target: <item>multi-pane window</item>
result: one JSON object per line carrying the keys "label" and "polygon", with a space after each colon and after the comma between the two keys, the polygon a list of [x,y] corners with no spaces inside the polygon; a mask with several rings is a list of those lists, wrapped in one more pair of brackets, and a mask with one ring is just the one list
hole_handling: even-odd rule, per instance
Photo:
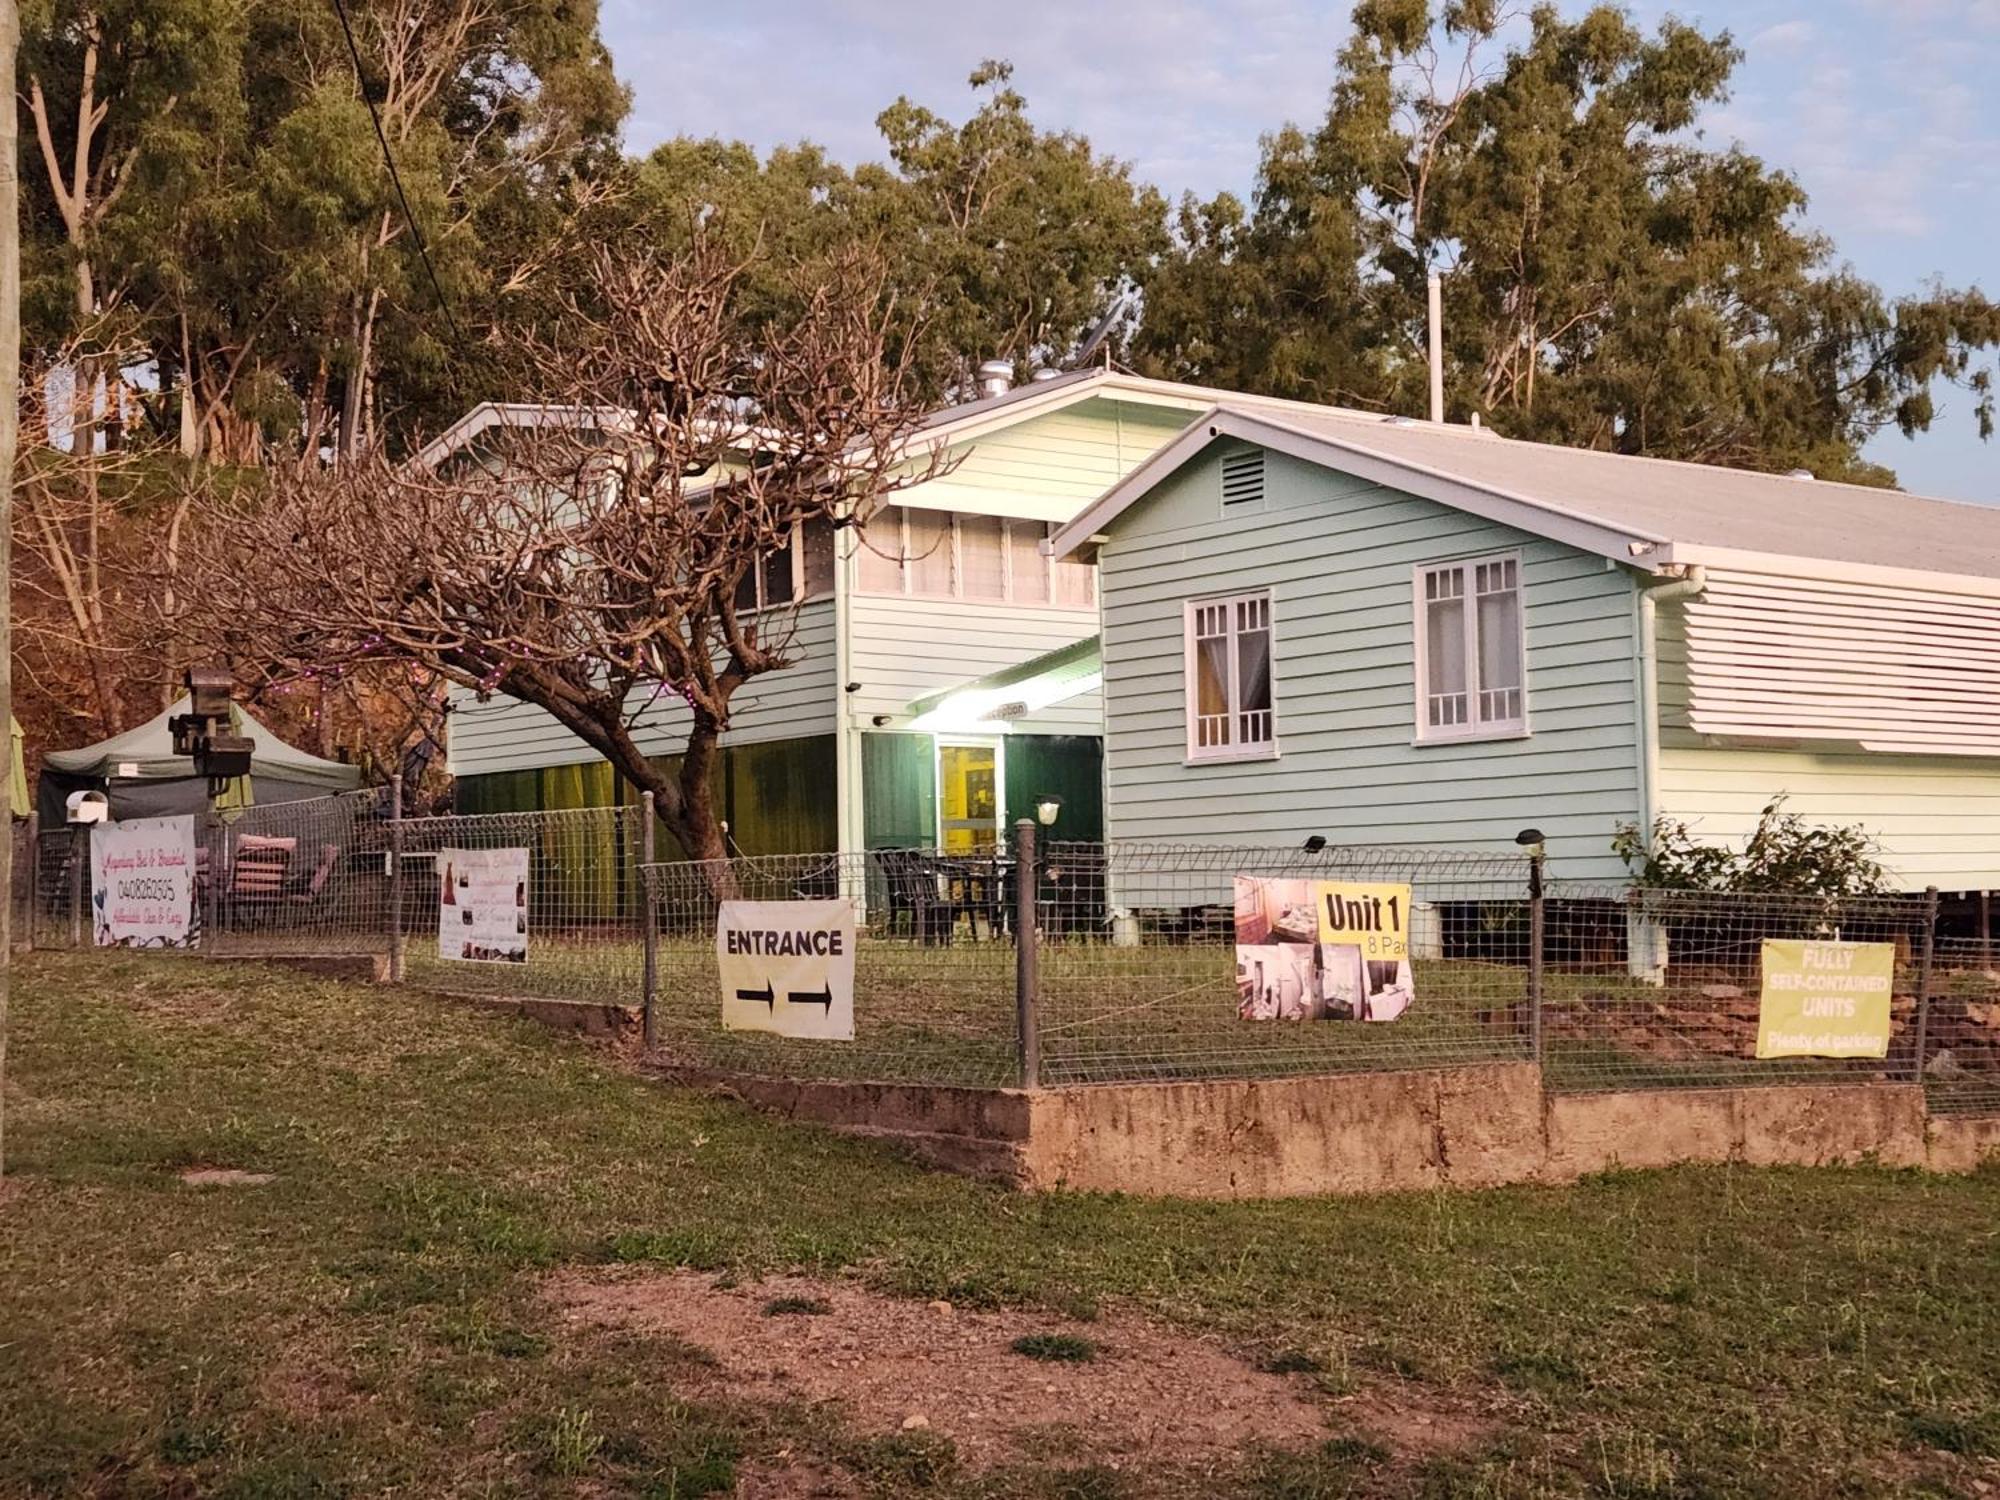
{"label": "multi-pane window", "polygon": [[834,549],[832,521],[819,517],[794,527],[792,539],[785,546],[760,555],[738,580],[734,606],[741,615],[769,608],[788,606],[803,599],[822,597],[832,592]]}
{"label": "multi-pane window", "polygon": [[1525,732],[1526,726],[1523,626],[1518,558],[1509,555],[1418,568],[1418,726],[1420,738],[1443,738]]}
{"label": "multi-pane window", "polygon": [[1050,559],[1040,551],[1050,527],[1040,521],[886,506],[870,519],[858,557],[858,586],[867,593],[1091,608],[1096,602],[1096,569],[1090,564]]}
{"label": "multi-pane window", "polygon": [[1272,657],[1271,607],[1269,594],[1259,593],[1226,598],[1191,601],[1185,606],[1184,626],[1187,667],[1187,752],[1190,760],[1270,753],[1274,746],[1271,669]]}

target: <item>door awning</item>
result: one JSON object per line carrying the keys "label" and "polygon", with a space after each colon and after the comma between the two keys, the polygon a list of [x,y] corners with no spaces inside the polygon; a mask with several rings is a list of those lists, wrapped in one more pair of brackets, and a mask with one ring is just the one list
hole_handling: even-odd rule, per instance
{"label": "door awning", "polygon": [[1099,689],[1102,683],[1101,637],[1093,635],[953,687],[915,699],[909,704],[910,728],[921,731],[954,732],[1003,729],[1011,721],[1028,717],[1050,706]]}

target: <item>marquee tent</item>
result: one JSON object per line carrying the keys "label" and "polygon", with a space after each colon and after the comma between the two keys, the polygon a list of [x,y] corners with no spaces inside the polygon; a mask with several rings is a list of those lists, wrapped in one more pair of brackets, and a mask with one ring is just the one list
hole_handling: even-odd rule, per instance
{"label": "marquee tent", "polygon": [[[194,773],[191,758],[173,754],[168,719],[189,710],[185,695],[167,710],[143,724],[91,746],[45,754],[36,802],[44,828],[65,823],[67,796],[81,789],[107,792],[113,818],[155,817],[203,811],[206,794],[205,781]],[[248,736],[254,744],[248,800],[261,804],[290,801],[354,790],[361,782],[357,766],[315,757],[286,743],[239,706],[237,732]]]}

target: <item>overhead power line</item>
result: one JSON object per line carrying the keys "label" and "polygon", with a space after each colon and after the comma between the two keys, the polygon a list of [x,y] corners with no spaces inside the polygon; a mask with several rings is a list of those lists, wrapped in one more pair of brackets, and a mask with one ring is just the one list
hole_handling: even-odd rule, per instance
{"label": "overhead power line", "polygon": [[358,90],[367,108],[389,177],[428,279],[455,342],[462,354],[465,348],[465,340],[452,312],[451,306],[435,270],[422,230],[410,207],[376,103],[368,89],[362,58],[344,0],[332,0],[333,7],[340,22],[354,68]]}

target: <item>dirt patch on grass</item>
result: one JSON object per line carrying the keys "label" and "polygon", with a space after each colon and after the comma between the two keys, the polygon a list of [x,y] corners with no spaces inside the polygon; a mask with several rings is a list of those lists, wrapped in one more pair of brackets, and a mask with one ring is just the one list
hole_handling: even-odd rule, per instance
{"label": "dirt patch on grass", "polygon": [[[974,1470],[1047,1455],[1053,1445],[1077,1457],[1205,1470],[1231,1460],[1247,1445],[1306,1448],[1328,1437],[1323,1399],[1305,1378],[1264,1373],[1210,1344],[1121,1313],[1084,1323],[1022,1310],[973,1311],[880,1296],[848,1284],[785,1276],[723,1288],[701,1273],[561,1273],[551,1279],[546,1292],[571,1328],[669,1336],[712,1353],[714,1394],[777,1404],[839,1402],[862,1435],[924,1435],[950,1439],[959,1460]],[[1060,1334],[1088,1345],[1086,1358],[1038,1359],[1013,1351],[1016,1340]],[[823,1313],[768,1313],[770,1305],[811,1300],[824,1305]]]}
{"label": "dirt patch on grass", "polygon": [[1504,1425],[1480,1410],[1469,1400],[1412,1381],[1384,1381],[1363,1392],[1341,1399],[1337,1408],[1356,1429],[1402,1458],[1421,1458],[1473,1450],[1495,1439]]}

